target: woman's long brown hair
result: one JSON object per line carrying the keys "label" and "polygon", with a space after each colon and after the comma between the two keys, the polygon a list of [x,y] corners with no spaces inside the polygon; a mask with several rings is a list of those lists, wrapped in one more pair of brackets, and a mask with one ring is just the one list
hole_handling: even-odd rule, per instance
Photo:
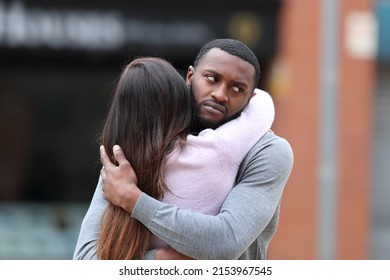
{"label": "woman's long brown hair", "polygon": [[[135,171],[138,178],[138,186],[142,191],[155,198],[161,198],[166,187],[164,181],[164,158],[171,150],[175,140],[184,138],[187,134],[192,118],[192,102],[189,90],[183,78],[174,68],[171,64],[160,58],[147,57],[134,59],[123,71],[116,87],[109,112],[102,132],[102,142],[109,156],[113,159],[112,149],[115,144],[120,145]],[[150,232],[145,226],[121,208],[110,203],[106,210],[102,220],[102,225],[98,248],[98,258],[117,260],[124,259],[138,259],[143,257],[149,246]]]}

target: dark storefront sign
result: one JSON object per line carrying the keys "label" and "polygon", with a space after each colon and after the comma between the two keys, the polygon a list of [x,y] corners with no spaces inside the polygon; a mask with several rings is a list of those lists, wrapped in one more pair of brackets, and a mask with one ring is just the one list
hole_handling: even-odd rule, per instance
{"label": "dark storefront sign", "polygon": [[250,1],[208,0],[185,2],[179,5],[174,1],[150,1],[146,2],[89,0],[77,1],[42,0],[38,1],[10,1],[0,0],[0,130],[5,132],[0,139],[0,201],[89,201],[96,185],[100,167],[98,149],[98,142],[106,112],[109,97],[122,66],[129,57],[139,55],[156,55],[168,58],[183,74],[193,61],[200,47],[206,42],[215,38],[228,37],[240,39],[249,45],[256,53],[262,66],[262,82],[267,72],[264,61],[271,59],[276,50],[277,1]]}
{"label": "dark storefront sign", "polygon": [[248,44],[256,53],[259,57],[272,55],[276,49],[276,29],[278,1],[192,1],[191,3],[166,1],[147,1],[140,3],[133,3],[129,1],[33,1],[0,1],[0,51],[16,51],[23,49],[29,52],[45,50],[56,52],[61,51],[86,52],[102,52],[110,54],[118,54],[131,51],[141,53],[175,56],[192,56],[206,42],[215,38],[229,37],[239,39]]}

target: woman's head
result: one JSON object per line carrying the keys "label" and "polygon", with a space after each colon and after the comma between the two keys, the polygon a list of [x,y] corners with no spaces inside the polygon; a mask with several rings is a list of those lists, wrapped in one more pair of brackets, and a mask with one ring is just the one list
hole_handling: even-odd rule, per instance
{"label": "woman's head", "polygon": [[124,69],[117,84],[103,133],[103,143],[106,147],[107,152],[112,153],[112,148],[116,143],[126,150],[123,145],[136,146],[141,156],[145,156],[145,149],[152,149],[156,147],[155,142],[161,142],[165,145],[169,144],[175,137],[185,135],[190,124],[192,116],[192,103],[190,93],[183,78],[170,63],[160,58],[150,57],[138,58],[129,63]]}
{"label": "woman's head", "polygon": [[[138,187],[146,193],[155,198],[160,198],[166,188],[164,181],[165,157],[171,150],[176,139],[185,137],[191,124],[193,112],[192,108],[193,104],[189,89],[184,79],[174,68],[171,64],[160,58],[145,57],[135,59],[125,67],[117,84],[102,135],[102,141],[109,156],[113,159],[112,149],[115,144],[121,146],[127,159],[129,160],[137,175]],[[103,259],[129,259],[141,257],[148,247],[149,230],[122,209],[110,204],[105,213],[98,249],[99,257]]]}

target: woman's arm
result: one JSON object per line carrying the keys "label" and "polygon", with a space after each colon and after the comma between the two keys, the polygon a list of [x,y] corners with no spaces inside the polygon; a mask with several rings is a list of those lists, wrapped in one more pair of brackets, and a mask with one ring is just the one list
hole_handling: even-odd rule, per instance
{"label": "woman's arm", "polygon": [[[206,129],[200,132],[198,136],[189,135],[188,140],[190,144],[200,148],[205,147],[210,148],[210,146],[224,154],[228,155],[229,160],[232,160],[237,165],[239,165],[244,157],[253,146],[265,133],[269,131],[273,123],[275,115],[275,110],[273,101],[271,97],[267,92],[257,89],[256,89],[249,103],[238,117],[227,122],[215,129]],[[190,174],[190,177],[194,177],[198,174]],[[228,176],[235,177],[235,173]],[[205,167],[209,162],[204,162]],[[180,173],[180,169],[175,172]]]}

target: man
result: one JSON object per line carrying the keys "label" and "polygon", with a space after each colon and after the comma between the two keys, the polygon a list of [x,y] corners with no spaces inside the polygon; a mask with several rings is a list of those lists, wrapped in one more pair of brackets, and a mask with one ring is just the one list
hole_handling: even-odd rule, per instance
{"label": "man", "polygon": [[[142,193],[137,187],[136,175],[118,147],[113,147],[118,166],[113,165],[107,157],[105,151],[101,148],[101,160],[104,167],[90,208],[84,220],[74,256],[75,259],[96,258],[96,241],[99,236],[99,222],[107,201],[103,199],[102,184],[104,191],[104,196],[115,205],[120,206],[150,229],[155,235],[165,241],[172,248],[152,250],[144,257],[160,259],[188,257],[196,259],[265,259],[268,246],[276,230],[279,216],[280,203],[284,187],[290,174],[293,163],[293,156],[291,148],[287,141],[269,132],[254,146],[241,163],[236,179],[236,184],[226,199],[217,216],[209,216],[180,209],[175,206],[164,204]],[[193,65],[189,67],[186,79],[192,91],[197,107],[198,121],[196,131],[200,131],[205,128],[214,128],[238,116],[248,103],[258,83],[260,71],[257,59],[251,50],[240,41],[228,39],[220,39],[209,42],[200,51]]]}

